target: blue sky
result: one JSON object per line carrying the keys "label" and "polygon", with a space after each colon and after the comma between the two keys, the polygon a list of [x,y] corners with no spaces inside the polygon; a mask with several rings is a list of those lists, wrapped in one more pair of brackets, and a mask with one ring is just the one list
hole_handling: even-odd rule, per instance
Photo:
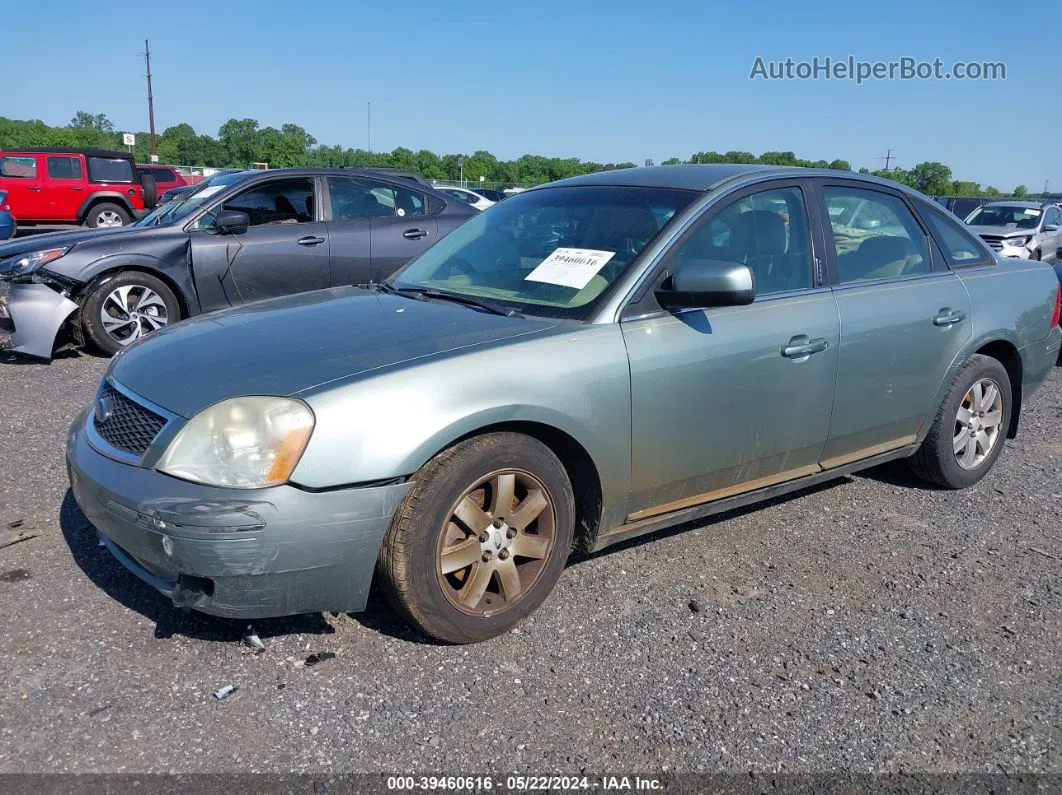
{"label": "blue sky", "polygon": [[[377,150],[399,146],[453,153],[488,149],[503,159],[529,153],[608,161],[660,160],[704,150],[791,150],[803,158],[844,159],[874,168],[889,147],[900,167],[935,159],[952,166],[954,175],[1009,189],[1017,184],[1062,191],[1062,90],[1055,62],[1062,7],[1048,1],[1011,13],[997,0],[779,3],[535,1],[361,2],[203,2],[144,4],[13,4],[4,12],[4,28],[17,34],[20,68],[9,67],[0,86],[0,115],[65,124],[77,109],[106,114],[123,130],[147,129],[143,62],[136,57],[145,37],[151,38],[157,129],[184,121],[211,135],[229,117],[252,117],[264,126],[299,123],[322,143],[366,146],[366,103],[372,101],[372,146]],[[911,82],[749,81],[753,60],[809,60],[814,56],[871,61],[900,59],[1006,62],[1008,78],[1003,82],[915,81]]]}

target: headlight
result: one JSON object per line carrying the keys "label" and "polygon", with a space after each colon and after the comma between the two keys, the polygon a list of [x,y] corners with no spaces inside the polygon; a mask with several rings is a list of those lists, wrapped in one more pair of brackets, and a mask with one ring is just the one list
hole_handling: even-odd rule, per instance
{"label": "headlight", "polygon": [[276,397],[242,397],[224,401],[204,410],[189,421],[168,447],[158,466],[159,471],[181,478],[214,486],[236,488],[258,488],[281,484],[287,481],[297,465],[310,439],[315,421],[312,410],[302,401]]}
{"label": "headlight", "polygon": [[1030,239],[1027,235],[1022,237],[1004,238],[1004,244],[1012,246],[1023,247],[1027,245]]}
{"label": "headlight", "polygon": [[63,256],[69,251],[70,247],[57,248],[27,253],[10,258],[4,264],[2,269],[11,275],[26,275],[36,271],[43,266]]}

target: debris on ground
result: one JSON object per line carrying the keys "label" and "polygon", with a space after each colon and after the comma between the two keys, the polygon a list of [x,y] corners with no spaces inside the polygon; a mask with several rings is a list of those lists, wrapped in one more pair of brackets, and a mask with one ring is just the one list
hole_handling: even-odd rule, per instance
{"label": "debris on ground", "polygon": [[253,654],[257,655],[266,651],[266,646],[254,630],[253,626],[248,625],[246,633],[243,638],[243,644],[253,650]]}
{"label": "debris on ground", "polygon": [[6,527],[0,530],[0,549],[9,546],[34,538],[37,534],[31,531],[17,529],[22,526],[23,520],[11,523]]}
{"label": "debris on ground", "polygon": [[700,601],[695,599],[691,599],[688,603],[688,607],[691,612],[696,614],[702,612],[703,606]]}
{"label": "debris on ground", "polygon": [[230,684],[221,688],[214,693],[215,698],[220,701],[228,698],[234,694],[238,689],[238,687]]}
{"label": "debris on ground", "polygon": [[1048,552],[1040,548],[1036,547],[1029,547],[1030,551],[1037,554],[1047,558],[1055,560],[1059,560],[1059,557]]}
{"label": "debris on ground", "polygon": [[337,654],[330,652],[318,652],[308,656],[302,664],[306,667],[311,667],[321,662],[324,662],[335,658]]}

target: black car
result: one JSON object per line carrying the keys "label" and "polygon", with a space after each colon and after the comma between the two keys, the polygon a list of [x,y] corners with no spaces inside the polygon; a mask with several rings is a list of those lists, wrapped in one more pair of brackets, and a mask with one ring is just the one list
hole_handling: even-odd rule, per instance
{"label": "black car", "polygon": [[934,196],[933,200],[950,211],[961,220],[965,220],[972,212],[986,203],[986,199],[982,198],[974,197]]}
{"label": "black car", "polygon": [[500,191],[489,189],[484,189],[477,187],[473,187],[472,189],[481,196],[495,202],[499,202],[507,198],[507,195]]}
{"label": "black car", "polygon": [[0,245],[0,282],[9,282],[6,315],[0,321],[11,334],[10,350],[49,359],[61,329],[68,329],[74,345],[89,343],[105,354],[113,354],[145,335],[183,318],[254,301],[333,286],[379,282],[476,213],[475,209],[403,177],[389,178],[376,171],[348,169],[285,169],[216,175],[185,196],[159,207],[131,227],[38,235]]}

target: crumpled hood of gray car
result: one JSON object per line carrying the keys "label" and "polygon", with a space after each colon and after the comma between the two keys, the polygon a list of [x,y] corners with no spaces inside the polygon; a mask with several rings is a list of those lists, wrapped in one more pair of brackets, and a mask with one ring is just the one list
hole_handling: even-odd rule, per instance
{"label": "crumpled hood of gray car", "polygon": [[130,390],[179,415],[189,417],[220,400],[243,395],[291,395],[331,381],[471,346],[547,330],[558,325],[556,320],[498,316],[451,302],[424,301],[350,287],[340,287],[261,302],[245,307],[205,315],[151,335],[119,354],[112,363],[111,376]]}

